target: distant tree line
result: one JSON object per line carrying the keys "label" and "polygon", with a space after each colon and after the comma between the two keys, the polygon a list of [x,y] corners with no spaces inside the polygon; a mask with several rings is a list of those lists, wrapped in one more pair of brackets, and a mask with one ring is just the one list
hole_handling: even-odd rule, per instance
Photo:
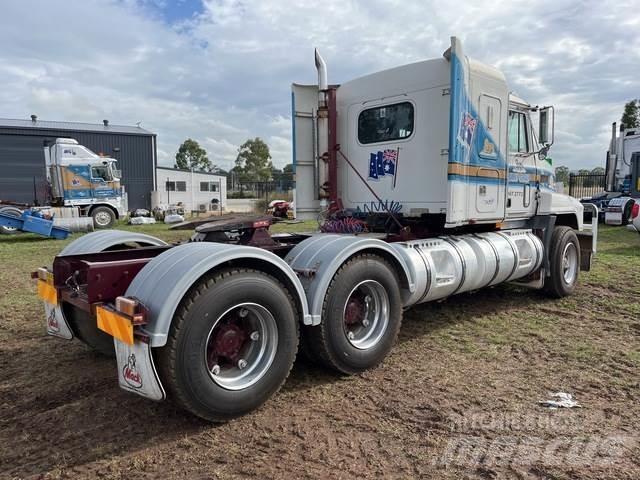
{"label": "distant tree line", "polygon": [[273,182],[279,188],[285,190],[293,188],[293,164],[285,165],[283,169],[279,169],[274,166],[268,145],[261,138],[257,137],[245,142],[239,147],[234,166],[228,173],[211,162],[205,149],[195,140],[188,138],[181,144],[175,156],[174,168],[209,172],[227,175],[229,189],[233,189],[237,185],[265,182]]}

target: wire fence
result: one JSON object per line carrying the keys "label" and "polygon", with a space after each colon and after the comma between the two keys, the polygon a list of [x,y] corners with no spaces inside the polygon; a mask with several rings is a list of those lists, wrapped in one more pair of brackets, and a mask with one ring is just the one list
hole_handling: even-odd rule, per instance
{"label": "wire fence", "polygon": [[571,173],[569,177],[569,195],[578,198],[590,197],[605,191],[605,187],[606,183],[605,174],[575,174]]}

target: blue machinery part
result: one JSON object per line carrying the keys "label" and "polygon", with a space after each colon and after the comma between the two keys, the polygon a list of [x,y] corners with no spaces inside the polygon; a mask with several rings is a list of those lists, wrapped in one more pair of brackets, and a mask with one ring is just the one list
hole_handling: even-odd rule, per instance
{"label": "blue machinery part", "polygon": [[20,217],[0,213],[0,226],[12,228],[22,231],[38,234],[46,237],[58,239],[66,239],[71,232],[69,230],[59,227],[55,227],[52,219],[45,218],[39,211],[25,210]]}

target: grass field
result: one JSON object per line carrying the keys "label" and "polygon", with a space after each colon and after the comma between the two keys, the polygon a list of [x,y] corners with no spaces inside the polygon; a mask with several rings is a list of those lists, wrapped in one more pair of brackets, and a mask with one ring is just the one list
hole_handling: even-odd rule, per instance
{"label": "grass field", "polygon": [[[299,359],[282,391],[256,413],[224,425],[208,425],[175,408],[170,402],[154,403],[123,392],[117,386],[115,364],[86,350],[81,344],[46,337],[42,310],[28,272],[50,263],[66,242],[45,239],[30,235],[0,236],[0,402],[0,478],[235,478],[360,477],[513,478],[640,478],[640,236],[621,228],[601,227],[598,252],[591,272],[581,274],[580,284],[574,296],[554,301],[537,292],[507,284],[407,310],[397,346],[381,367],[356,377],[341,377]],[[571,392],[585,408],[549,411],[537,403],[556,391]],[[169,231],[164,224],[120,228],[146,232],[169,241],[185,240],[190,231]],[[313,223],[276,226],[275,231],[307,231],[317,226]]]}

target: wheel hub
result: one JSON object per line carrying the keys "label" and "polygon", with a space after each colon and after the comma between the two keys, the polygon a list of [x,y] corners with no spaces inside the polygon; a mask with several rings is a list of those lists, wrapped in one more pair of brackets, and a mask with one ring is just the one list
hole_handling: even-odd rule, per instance
{"label": "wheel hub", "polygon": [[343,324],[344,332],[349,342],[356,348],[365,350],[374,347],[382,338],[389,322],[389,298],[387,292],[381,284],[373,280],[365,280],[354,287],[345,304],[343,312]]}
{"label": "wheel hub", "polygon": [[220,326],[212,344],[214,353],[218,356],[221,356],[233,361],[237,360],[243,346],[248,337],[243,328],[235,324],[226,324]]}
{"label": "wheel hub", "polygon": [[565,247],[563,252],[562,259],[562,272],[564,281],[568,284],[572,284],[575,280],[577,276],[578,268],[578,257],[577,250],[576,246],[572,243],[568,243]]}
{"label": "wheel hub", "polygon": [[100,225],[108,225],[111,219],[110,215],[104,212],[100,212],[96,214],[95,218],[96,222]]}
{"label": "wheel hub", "polygon": [[365,305],[363,300],[361,296],[354,294],[348,301],[345,309],[344,320],[347,325],[352,325],[356,324],[361,323],[365,316]]}
{"label": "wheel hub", "polygon": [[268,370],[275,356],[278,342],[278,333],[275,318],[264,306],[253,303],[242,303],[227,310],[214,322],[207,339],[205,350],[206,365],[214,382],[227,390],[238,390],[246,388],[260,379]]}

